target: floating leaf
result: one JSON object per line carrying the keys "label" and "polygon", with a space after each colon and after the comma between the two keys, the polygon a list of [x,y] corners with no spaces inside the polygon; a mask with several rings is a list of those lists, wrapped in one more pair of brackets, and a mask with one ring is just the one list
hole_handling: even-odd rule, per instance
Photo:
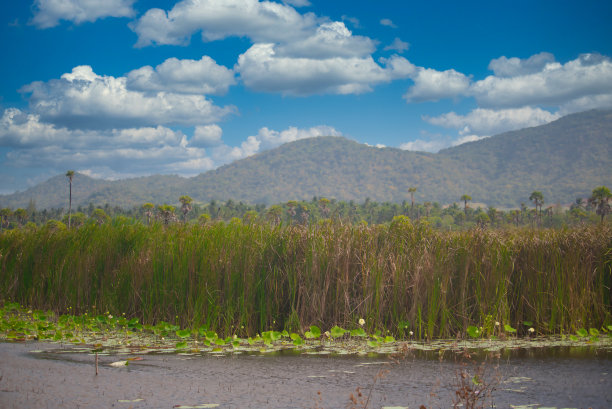
{"label": "floating leaf", "polygon": [[395,342],[395,338],[391,336],[387,336],[384,338],[384,342],[386,343],[390,343]]}
{"label": "floating leaf", "polygon": [[594,337],[595,337],[599,336],[600,332],[595,328],[590,328],[589,330],[589,334]]}
{"label": "floating leaf", "polygon": [[334,338],[342,337],[347,331],[337,326],[334,326],[330,331],[331,336]]}
{"label": "floating leaf", "polygon": [[528,327],[532,327],[533,325],[534,324],[530,321],[523,321],[523,325],[527,326]]}
{"label": "floating leaf", "polygon": [[508,324],[505,324],[504,327],[505,331],[511,333],[516,333],[517,330]]}
{"label": "floating leaf", "polygon": [[363,328],[358,328],[350,331],[351,336],[363,337],[368,336]]}
{"label": "floating leaf", "polygon": [[587,337],[588,335],[587,329],[581,328],[576,332],[578,336],[583,337]]}
{"label": "floating leaf", "polygon": [[112,367],[120,367],[129,365],[127,360],[122,360],[124,361],[119,361],[113,362],[109,364]]}
{"label": "floating leaf", "polygon": [[481,334],[481,332],[478,327],[472,326],[468,326],[467,331],[467,333],[470,337],[475,338],[479,337]]}
{"label": "floating leaf", "polygon": [[184,341],[176,343],[176,349],[183,349],[187,347],[187,342]]}
{"label": "floating leaf", "polygon": [[186,338],[190,336],[191,332],[190,330],[186,329],[182,330],[179,330],[175,332],[178,337],[182,338]]}

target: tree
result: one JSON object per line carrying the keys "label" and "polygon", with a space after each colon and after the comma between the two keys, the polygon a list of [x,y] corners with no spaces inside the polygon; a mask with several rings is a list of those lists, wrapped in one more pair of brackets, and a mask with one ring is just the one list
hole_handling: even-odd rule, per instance
{"label": "tree", "polygon": [[[541,218],[541,209],[544,202],[544,199],[543,194],[539,191],[533,191],[529,197],[529,200],[533,202],[535,206],[537,215],[539,221]],[[538,213],[538,209],[539,207],[539,211]]]}
{"label": "tree", "polygon": [[105,221],[109,219],[109,217],[106,212],[102,209],[98,208],[93,211],[93,212],[91,217],[96,220],[97,224],[100,225],[104,223]]}
{"label": "tree", "polygon": [[410,192],[411,200],[411,217],[413,217],[414,205],[414,193],[416,192],[417,188],[415,187],[410,187],[408,190],[409,194]]}
{"label": "tree", "polygon": [[12,212],[10,208],[4,208],[0,210],[0,231],[2,231],[3,226],[6,224],[8,228],[8,219],[12,214]]}
{"label": "tree", "polygon": [[468,205],[467,207],[467,202],[472,200],[472,197],[466,194],[463,194],[460,199],[463,201],[464,201],[464,212],[467,217],[467,211]]}
{"label": "tree", "polygon": [[150,225],[151,219],[153,215],[153,213],[154,205],[151,203],[144,203],[142,207],[144,211],[147,218],[147,224]]}
{"label": "tree", "polygon": [[280,224],[282,213],[282,207],[279,205],[273,205],[268,209],[266,214],[269,219],[276,225]]}
{"label": "tree", "polygon": [[28,214],[26,210],[22,208],[18,208],[13,213],[17,220],[20,226],[23,226],[27,218]]}
{"label": "tree", "polygon": [[171,221],[175,220],[175,207],[170,205],[165,204],[163,205],[158,206],[162,220],[163,220],[165,225],[168,225]]}
{"label": "tree", "polygon": [[184,195],[179,198],[179,200],[181,204],[181,210],[183,213],[183,222],[186,223],[186,221],[187,213],[192,210],[192,205],[193,200],[190,196]]}
{"label": "tree", "polygon": [[75,172],[72,170],[68,170],[66,174],[66,177],[68,177],[69,183],[69,203],[68,224],[68,228],[70,228],[71,222],[71,213],[72,193],[71,195],[72,182]]}
{"label": "tree", "polygon": [[610,190],[605,186],[601,186],[594,189],[591,196],[588,201],[592,206],[595,210],[597,214],[601,217],[601,223],[603,223],[605,215],[609,214],[611,211],[611,207],[610,202],[612,199],[612,194]]}

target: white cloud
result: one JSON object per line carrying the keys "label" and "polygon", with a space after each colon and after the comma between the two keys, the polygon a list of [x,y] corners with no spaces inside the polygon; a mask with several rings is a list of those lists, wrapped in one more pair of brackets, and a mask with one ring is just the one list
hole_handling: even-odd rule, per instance
{"label": "white cloud", "polygon": [[[511,77],[490,76],[480,81],[475,82],[471,87],[470,92],[476,99],[480,106],[487,107],[513,107],[529,105],[541,105],[556,106],[587,97],[591,98],[601,95],[612,95],[612,63],[609,58],[598,54],[585,54],[576,59],[563,64],[555,62],[547,62],[551,56],[539,54],[525,61],[509,65],[508,61],[492,60],[496,73],[508,74],[513,73],[519,74]],[[534,57],[538,57],[536,63],[528,64]],[[539,71],[533,72],[539,66]]]}
{"label": "white cloud", "polygon": [[190,146],[195,146],[204,147],[216,145],[220,144],[222,140],[222,128],[215,124],[200,126],[196,126],[192,137],[189,142]]}
{"label": "white cloud", "polygon": [[384,18],[380,20],[380,24],[384,26],[392,27],[393,28],[397,28],[397,26],[391,20],[387,18]]}
{"label": "white cloud", "polygon": [[249,136],[240,146],[232,147],[225,145],[218,146],[212,149],[212,156],[217,164],[221,164],[240,159],[250,156],[263,150],[271,149],[287,143],[302,139],[323,136],[342,136],[341,132],[329,126],[322,125],[304,129],[292,127],[282,131],[277,131],[264,127],[260,129],[256,135]]}
{"label": "white cloud", "polygon": [[298,58],[277,56],[275,44],[255,44],[239,57],[235,70],[240,73],[240,77],[246,86],[258,91],[273,92],[280,92],[284,94],[305,95],[329,93],[342,94],[357,94],[369,91],[373,85],[388,82],[394,79],[407,77],[415,67],[402,57],[394,56],[389,59],[384,60],[385,68],[378,65],[370,56],[361,58],[354,57],[348,58],[341,58],[337,57],[322,59]]}
{"label": "white cloud", "polygon": [[129,26],[138,34],[137,46],[141,47],[153,44],[169,44],[176,45],[187,44],[192,34],[201,30],[203,41],[213,41],[232,36],[246,36],[257,42],[286,42],[309,36],[315,29],[317,20],[312,12],[302,15],[289,5],[257,0],[182,0],[167,12],[156,8],[148,10],[141,18]]}
{"label": "white cloud", "polygon": [[348,30],[343,22],[330,22],[321,24],[316,30],[314,34],[306,38],[277,46],[276,51],[277,55],[282,56],[299,57],[319,59],[338,57],[346,58],[351,57],[362,57],[371,54],[375,49],[375,43],[367,37],[359,36],[353,36],[350,30]]}
{"label": "white cloud", "polygon": [[311,4],[309,0],[283,0],[284,3],[296,7],[303,7],[310,6]]}
{"label": "white cloud", "polygon": [[466,115],[459,115],[454,112],[452,112],[435,117],[424,117],[424,120],[434,125],[457,129],[462,136],[475,138],[476,136],[471,134],[484,135],[490,135],[513,130],[541,125],[548,123],[559,118],[559,114],[553,114],[540,108],[525,107],[509,109],[495,110],[479,108],[472,111]]}
{"label": "white cloud", "polygon": [[536,54],[526,59],[520,59],[516,57],[508,58],[504,56],[491,61],[488,68],[494,72],[495,76],[500,77],[512,77],[540,72],[545,68],[547,64],[554,63],[555,59],[553,55],[543,51],[542,53]]}
{"label": "white cloud", "polygon": [[102,76],[95,74],[90,66],[77,66],[70,73],[64,74],[61,78],[44,82],[34,82],[22,88],[23,92],[30,93],[30,107],[33,112],[39,115],[44,121],[71,128],[117,128],[175,124],[194,125],[218,122],[221,118],[235,111],[234,107],[218,107],[201,95],[184,95],[164,92],[146,93],[127,90],[125,77]]}
{"label": "white cloud", "polygon": [[389,45],[384,47],[384,51],[393,50],[402,53],[408,50],[410,46],[410,44],[406,42],[403,41],[397,37],[396,37],[393,42]]}
{"label": "white cloud", "polygon": [[469,88],[470,82],[470,78],[463,74],[452,69],[444,71],[438,71],[434,69],[426,68],[419,68],[412,77],[414,84],[403,97],[409,102],[435,101],[446,98],[450,98],[465,95]]}
{"label": "white cloud", "polygon": [[127,88],[131,90],[148,92],[152,91],[156,92],[161,91],[175,93],[198,94],[215,94],[220,95],[225,94],[230,86],[236,84],[233,71],[216,63],[213,59],[204,55],[200,60],[197,60],[170,58],[154,68],[150,66],[145,66],[130,72],[127,76]]}
{"label": "white cloud", "polygon": [[95,130],[70,129],[42,122],[38,115],[28,114],[14,108],[6,109],[0,119],[0,145],[10,148],[3,165],[10,167],[23,168],[37,167],[54,169],[56,173],[63,170],[66,166],[109,178],[119,175],[123,177],[162,173],[178,172],[184,175],[192,175],[214,168],[214,163],[205,150],[188,144],[186,136],[182,133],[162,126],[138,128]]}
{"label": "white cloud", "polygon": [[58,25],[60,20],[64,20],[71,21],[78,24],[85,22],[92,22],[105,17],[132,17],[135,13],[132,7],[135,0],[35,0],[33,5],[34,13],[32,24],[40,28],[49,28]]}
{"label": "white cloud", "polygon": [[427,152],[437,152],[442,149],[449,145],[445,141],[437,140],[430,140],[416,139],[416,140],[404,143],[399,146],[400,149],[412,151]]}

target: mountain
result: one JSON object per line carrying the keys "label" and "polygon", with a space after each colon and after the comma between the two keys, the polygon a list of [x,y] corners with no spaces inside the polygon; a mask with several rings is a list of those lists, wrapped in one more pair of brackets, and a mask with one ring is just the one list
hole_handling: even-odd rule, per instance
{"label": "mountain", "polygon": [[[369,198],[376,201],[395,201],[410,200],[409,187],[417,187],[415,201],[457,202],[462,194],[469,194],[474,201],[500,207],[514,207],[527,200],[533,190],[542,191],[546,203],[571,203],[578,197],[588,197],[595,186],[606,185],[612,188],[612,110],[594,110],[567,116],[545,125],[506,133],[432,153],[405,151],[393,148],[375,148],[340,137],[321,137],[296,141],[246,158],[191,178],[184,178],[173,175],[159,175],[114,181],[97,180],[77,173],[73,180],[73,205],[102,205],[106,203],[127,207],[149,202],[158,203],[178,203],[178,197],[186,194],[201,202],[232,199],[248,202],[269,204],[302,199],[309,200],[314,196],[360,201]],[[67,179],[61,174],[25,191],[0,197],[0,207],[26,207],[31,198],[39,208],[67,207]]]}

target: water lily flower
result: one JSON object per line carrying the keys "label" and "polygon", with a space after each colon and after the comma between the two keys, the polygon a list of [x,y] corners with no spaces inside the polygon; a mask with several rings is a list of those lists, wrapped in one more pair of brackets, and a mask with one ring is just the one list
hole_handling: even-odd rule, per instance
{"label": "water lily flower", "polygon": [[411,336],[415,335],[414,334],[413,331],[410,331],[409,334]]}
{"label": "water lily flower", "polygon": [[109,319],[112,319],[113,317],[110,313],[108,316]]}
{"label": "water lily flower", "polygon": [[500,324],[497,320],[495,323],[496,328],[497,327],[501,326],[500,325]]}
{"label": "water lily flower", "polygon": [[327,330],[324,334],[325,336],[329,338],[330,336],[330,332],[328,331]]}
{"label": "water lily flower", "polygon": [[362,318],[360,318],[359,321],[359,325],[362,326],[365,324],[365,320]]}
{"label": "water lily flower", "polygon": [[531,326],[528,330],[530,334],[534,333],[535,331],[536,330],[532,327]]}

